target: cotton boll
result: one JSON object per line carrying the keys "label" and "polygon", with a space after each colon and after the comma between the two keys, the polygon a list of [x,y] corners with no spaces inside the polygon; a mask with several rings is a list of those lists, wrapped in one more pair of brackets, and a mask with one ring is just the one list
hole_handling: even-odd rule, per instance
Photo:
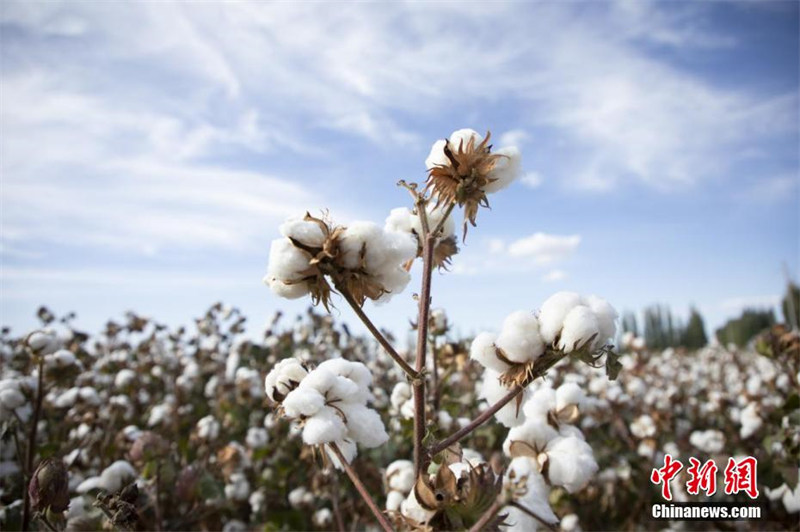
{"label": "cotton boll", "polygon": [[[357,454],[357,448],[355,442],[348,440],[340,440],[335,442],[344,458],[349,465]],[[329,458],[336,469],[340,470],[344,470],[343,464],[339,460],[335,453],[334,453],[326,446],[325,448]]]}
{"label": "cotton boll", "polygon": [[400,504],[400,511],[403,516],[412,520],[421,525],[427,523],[429,519],[431,519],[435,513],[435,511],[428,510],[422,507],[416,497],[414,490],[411,490],[407,498]]}
{"label": "cotton boll", "polygon": [[388,511],[399,511],[402,504],[406,497],[406,494],[397,491],[391,490],[387,495],[385,509]]}
{"label": "cotton boll", "polygon": [[403,404],[412,397],[412,391],[410,385],[405,382],[398,382],[393,389],[390,398],[390,403],[395,411],[399,411]]}
{"label": "cotton boll", "polygon": [[83,494],[95,489],[101,489],[113,494],[118,491],[137,476],[135,469],[126,461],[120,460],[113,463],[109,466],[97,477],[91,477],[82,482],[76,489],[79,494]]}
{"label": "cotton boll", "polygon": [[378,279],[384,290],[384,292],[376,301],[377,304],[384,304],[391,300],[392,297],[404,291],[411,279],[410,273],[399,267],[396,267],[379,274]]}
{"label": "cotton boll", "polygon": [[564,320],[569,312],[577,306],[583,304],[581,296],[573,292],[558,292],[546,300],[542,306],[538,316],[540,333],[545,342],[549,344],[553,343],[563,326]]}
{"label": "cotton boll", "polygon": [[787,512],[791,514],[800,512],[800,482],[795,486],[794,490],[786,489],[782,496],[782,501]]}
{"label": "cotton boll", "polygon": [[482,188],[486,193],[493,193],[505,188],[519,176],[521,171],[521,155],[518,147],[504,147],[494,151],[494,153],[501,156],[496,162],[494,168],[489,177],[494,180]]}
{"label": "cotton boll", "polygon": [[339,248],[342,255],[342,264],[349,269],[358,269],[362,263],[362,251],[364,254],[364,261],[369,253],[373,256],[371,262],[376,262],[375,253],[370,248],[378,247],[385,232],[379,226],[372,222],[362,221],[356,221],[349,225],[342,234],[339,241]]}
{"label": "cotton boll", "polygon": [[582,388],[573,382],[567,382],[558,387],[555,393],[555,407],[558,412],[571,405],[581,406],[586,398]]}
{"label": "cotton boll", "polygon": [[266,429],[258,427],[250,427],[248,430],[245,442],[251,449],[261,449],[266,447],[269,441],[269,434]]}
{"label": "cotton boll", "polygon": [[740,435],[742,439],[748,438],[757,432],[763,423],[758,411],[758,405],[755,403],[751,403],[741,412],[740,419],[741,426],[740,431]]}
{"label": "cotton boll", "polygon": [[641,439],[654,436],[656,432],[656,426],[651,416],[647,415],[641,415],[631,422],[630,427],[631,433],[636,437]]}
{"label": "cotton boll", "polygon": [[548,460],[548,477],[552,484],[562,486],[570,493],[574,493],[582,488],[598,470],[598,466],[594,458],[591,447],[583,439],[573,436],[555,438],[547,446],[546,452]]}
{"label": "cotton boll", "polygon": [[720,453],[724,449],[725,439],[723,433],[717,430],[710,429],[705,431],[695,431],[691,433],[689,441],[691,445],[704,452],[711,454]]}
{"label": "cotton boll", "polygon": [[303,216],[289,219],[280,226],[280,232],[284,237],[291,238],[311,247],[322,247],[326,237],[320,225],[312,221],[306,221]]}
{"label": "cotton boll", "polygon": [[524,363],[536,360],[544,351],[545,346],[539,333],[539,324],[537,318],[531,313],[527,311],[517,311],[508,316],[504,321],[500,335],[496,339],[495,344],[502,349],[506,357],[513,362]]}
{"label": "cotton boll", "polygon": [[616,321],[618,317],[617,311],[605,300],[593,295],[587,298],[587,303],[589,307],[595,315],[597,320],[599,333],[594,346],[595,348],[603,346],[609,339],[613,339],[616,335]]}
{"label": "cotton boll", "polygon": [[[521,449],[532,453],[536,450],[543,451],[549,442],[559,436],[559,432],[545,421],[527,419],[524,423],[510,429],[507,437],[503,445],[503,451],[508,456],[512,456],[512,444],[515,444],[515,450],[517,453]],[[520,446],[518,450],[516,446]]]}
{"label": "cotton boll", "polygon": [[313,502],[313,495],[304,487],[299,487],[290,491],[288,495],[288,499],[289,503],[292,508],[299,509],[305,505]]}
{"label": "cotton boll", "polygon": [[282,404],[285,413],[288,417],[313,416],[323,408],[325,403],[325,397],[316,390],[310,387],[298,387],[289,393],[285,398]]}
{"label": "cotton boll", "polygon": [[384,229],[387,231],[391,231],[405,233],[410,233],[415,230],[414,223],[415,216],[410,209],[403,207],[391,209],[390,213],[385,222]]}
{"label": "cotton boll", "polygon": [[213,416],[209,415],[202,418],[197,422],[197,433],[199,438],[209,441],[217,439],[220,429],[220,424]]}
{"label": "cotton boll", "polygon": [[115,387],[120,389],[124,389],[131,385],[135,381],[136,377],[136,373],[130,369],[126,368],[119,371],[116,376],[114,381]]}
{"label": "cotton boll", "polygon": [[294,246],[291,241],[285,238],[273,240],[270,250],[268,269],[266,278],[274,278],[285,282],[301,280],[301,273],[309,268],[310,257],[308,253]]}
{"label": "cotton boll", "polygon": [[[508,394],[511,391],[499,383],[499,374],[487,368],[484,374],[480,392],[480,398],[485,399],[490,406],[497,402]],[[525,418],[521,408],[517,412],[517,399],[511,401],[502,408],[495,414],[495,418],[502,424],[507,427],[513,427],[519,425],[524,422]],[[528,396],[527,388],[521,395],[523,403]]]}
{"label": "cotton boll", "polygon": [[299,360],[295,358],[286,358],[277,363],[267,376],[265,380],[265,390],[268,397],[272,400],[278,402],[278,396],[283,397],[296,387],[309,373]]}
{"label": "cotton boll", "polygon": [[374,410],[370,409],[363,405],[344,403],[339,406],[345,414],[347,421],[348,435],[363,447],[370,448],[378,447],[387,441],[389,437],[379,414]]}
{"label": "cotton boll", "polygon": [[562,331],[558,346],[562,350],[567,353],[571,352],[584,346],[591,338],[599,333],[599,327],[598,322],[594,314],[589,307],[580,305],[573,308],[565,317]]}
{"label": "cotton boll", "polygon": [[526,400],[522,407],[525,417],[538,421],[547,422],[549,412],[556,409],[557,399],[556,391],[548,384],[544,383],[533,389],[529,387],[529,399]]}
{"label": "cotton boll", "polygon": [[412,490],[415,482],[413,463],[408,460],[396,460],[387,467],[385,474],[389,488],[405,494]]}
{"label": "cotton boll", "polygon": [[310,293],[307,283],[303,282],[298,282],[288,283],[268,276],[263,279],[266,285],[279,297],[291,300],[303,297]]}
{"label": "cotton boll", "polygon": [[470,349],[470,357],[486,368],[501,373],[507,370],[510,366],[498,358],[496,352],[496,343],[497,337],[493,333],[483,332],[477,335],[473,340]]}
{"label": "cotton boll", "polygon": [[471,139],[474,139],[474,145],[476,146],[484,140],[483,136],[473,129],[467,128],[463,128],[453,132],[449,138],[451,149],[456,150],[467,145]]}
{"label": "cotton boll", "polygon": [[[523,506],[533,512],[548,523],[557,523],[558,519],[548,503],[549,491],[544,479],[532,461],[526,457],[520,457],[512,460],[504,477],[504,485],[511,487],[513,492],[524,493],[516,500]],[[526,513],[513,506],[505,506],[501,512],[507,514],[506,522],[510,525],[503,529],[507,530],[525,532],[538,529],[540,523]]]}
{"label": "cotton boll", "polygon": [[224,492],[227,499],[237,501],[242,501],[247,500],[250,495],[250,485],[245,475],[238,472],[231,474],[228,484],[225,485]]}
{"label": "cotton boll", "polygon": [[447,143],[447,140],[437,140],[433,145],[425,162],[426,168],[429,170],[437,166],[443,166],[448,165],[450,161],[445,154],[444,149]]}

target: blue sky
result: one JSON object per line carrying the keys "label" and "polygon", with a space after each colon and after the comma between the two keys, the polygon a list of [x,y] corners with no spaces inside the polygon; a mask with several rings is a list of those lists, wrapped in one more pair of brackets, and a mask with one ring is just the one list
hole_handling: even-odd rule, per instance
{"label": "blue sky", "polygon": [[[34,325],[34,309],[45,303],[58,312],[78,311],[78,325],[91,331],[130,308],[172,324],[188,323],[217,299],[244,309],[255,333],[276,308],[299,313],[307,302],[280,302],[262,283],[270,241],[286,216],[328,208],[336,221],[384,220],[391,208],[408,204],[408,195],[393,184],[399,179],[424,180],[424,160],[433,141],[463,127],[492,131],[498,147],[512,142],[522,149],[525,177],[491,199],[450,274],[434,276],[434,305],[446,308],[462,333],[496,327],[511,310],[536,308],[553,292],[566,289],[602,295],[620,310],[638,310],[651,303],[669,303],[680,316],[695,304],[714,328],[746,306],[773,306],[784,288],[783,264],[796,276],[799,268],[798,87],[798,2],[644,2],[472,3],[198,3],[2,2],[0,17],[2,52],[2,225],[1,322],[20,332]],[[411,288],[388,305],[370,310],[379,324],[400,332],[414,313]],[[352,321],[343,302],[337,316]]]}

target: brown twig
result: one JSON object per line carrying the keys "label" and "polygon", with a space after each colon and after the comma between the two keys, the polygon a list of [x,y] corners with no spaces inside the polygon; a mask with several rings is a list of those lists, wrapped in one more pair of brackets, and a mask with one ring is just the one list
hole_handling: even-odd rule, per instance
{"label": "brown twig", "polygon": [[418,374],[397,352],[391,344],[381,332],[377,328],[363,311],[363,310],[353,298],[351,294],[341,286],[337,286],[337,288],[359,318],[388,354],[397,362],[410,379],[415,379]]}
{"label": "brown twig", "polygon": [[469,530],[469,532],[479,532],[484,529],[489,522],[496,516],[503,506],[502,502],[498,498],[491,506]]}
{"label": "brown twig", "polygon": [[516,501],[512,501],[508,504],[518,509],[524,513],[535,519],[546,527],[550,530],[554,531],[556,526],[559,524],[558,522],[554,523],[550,523],[545,520],[539,516],[534,512],[528,508],[521,504]]}
{"label": "brown twig", "polygon": [[38,381],[37,392],[26,452],[26,465],[24,473],[25,481],[23,485],[23,505],[22,528],[23,532],[29,530],[31,517],[30,510],[30,501],[28,487],[33,471],[33,463],[35,455],[38,424],[42,405],[43,393],[44,356],[39,356],[38,377]]}
{"label": "brown twig", "polygon": [[[429,320],[431,283],[432,277],[432,263],[435,240],[432,234],[428,234],[424,239],[423,250],[423,274],[421,292],[419,298],[419,311],[417,323],[417,339],[415,369],[418,375],[422,375],[426,365],[427,343]],[[415,475],[419,475],[420,471],[425,468],[422,443],[425,435],[426,420],[425,379],[420,377],[414,380],[413,387],[414,413],[414,457]],[[425,218],[421,213],[420,217],[424,220]]]}
{"label": "brown twig", "polygon": [[516,386],[505,396],[470,422],[469,424],[463,427],[448,437],[442,440],[430,448],[430,455],[435,455],[464,438],[481,425],[486,422],[498,411],[524,391],[524,387]]}
{"label": "brown twig", "polygon": [[362,498],[368,506],[384,531],[388,532],[392,532],[393,529],[386,518],[377,506],[366,487],[365,487],[356,473],[352,468],[345,458],[338,446],[334,441],[327,444],[339,461],[356,488]]}

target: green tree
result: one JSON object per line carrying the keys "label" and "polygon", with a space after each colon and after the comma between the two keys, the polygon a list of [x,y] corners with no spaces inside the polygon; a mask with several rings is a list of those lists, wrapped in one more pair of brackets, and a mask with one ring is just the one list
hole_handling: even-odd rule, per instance
{"label": "green tree", "polygon": [[759,333],[775,323],[775,316],[772,310],[745,309],[739,318],[731,319],[715,332],[720,343],[724,345],[732,343],[740,347],[744,346]]}
{"label": "green tree", "polygon": [[682,345],[690,349],[696,349],[704,347],[708,342],[707,336],[705,330],[704,320],[699,312],[696,308],[692,307],[690,311],[690,315],[689,320],[685,329],[683,332]]}

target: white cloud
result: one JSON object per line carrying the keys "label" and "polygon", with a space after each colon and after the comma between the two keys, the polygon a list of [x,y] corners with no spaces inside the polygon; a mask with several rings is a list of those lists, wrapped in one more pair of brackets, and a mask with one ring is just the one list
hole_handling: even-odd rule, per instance
{"label": "white cloud", "polygon": [[496,145],[500,147],[509,146],[514,146],[521,147],[530,137],[529,133],[522,129],[515,129],[504,133],[499,137],[499,141]]}
{"label": "white cloud", "polygon": [[508,248],[508,253],[511,257],[528,258],[532,258],[536,263],[543,264],[551,263],[563,260],[571,256],[575,251],[580,243],[581,239],[580,235],[559,236],[538,232],[530,236],[515,241],[510,244]]}
{"label": "white cloud", "polygon": [[532,171],[526,173],[520,178],[520,182],[527,187],[533,189],[539,188],[543,184],[543,179],[540,173]]}
{"label": "white cloud", "polygon": [[560,281],[566,279],[567,275],[565,271],[558,269],[553,269],[541,277],[544,282],[555,282]]}
{"label": "white cloud", "polygon": [[732,313],[741,311],[748,308],[765,309],[773,308],[780,303],[781,295],[756,295],[754,296],[742,296],[729,298],[724,300],[719,303],[719,308],[724,311]]}

